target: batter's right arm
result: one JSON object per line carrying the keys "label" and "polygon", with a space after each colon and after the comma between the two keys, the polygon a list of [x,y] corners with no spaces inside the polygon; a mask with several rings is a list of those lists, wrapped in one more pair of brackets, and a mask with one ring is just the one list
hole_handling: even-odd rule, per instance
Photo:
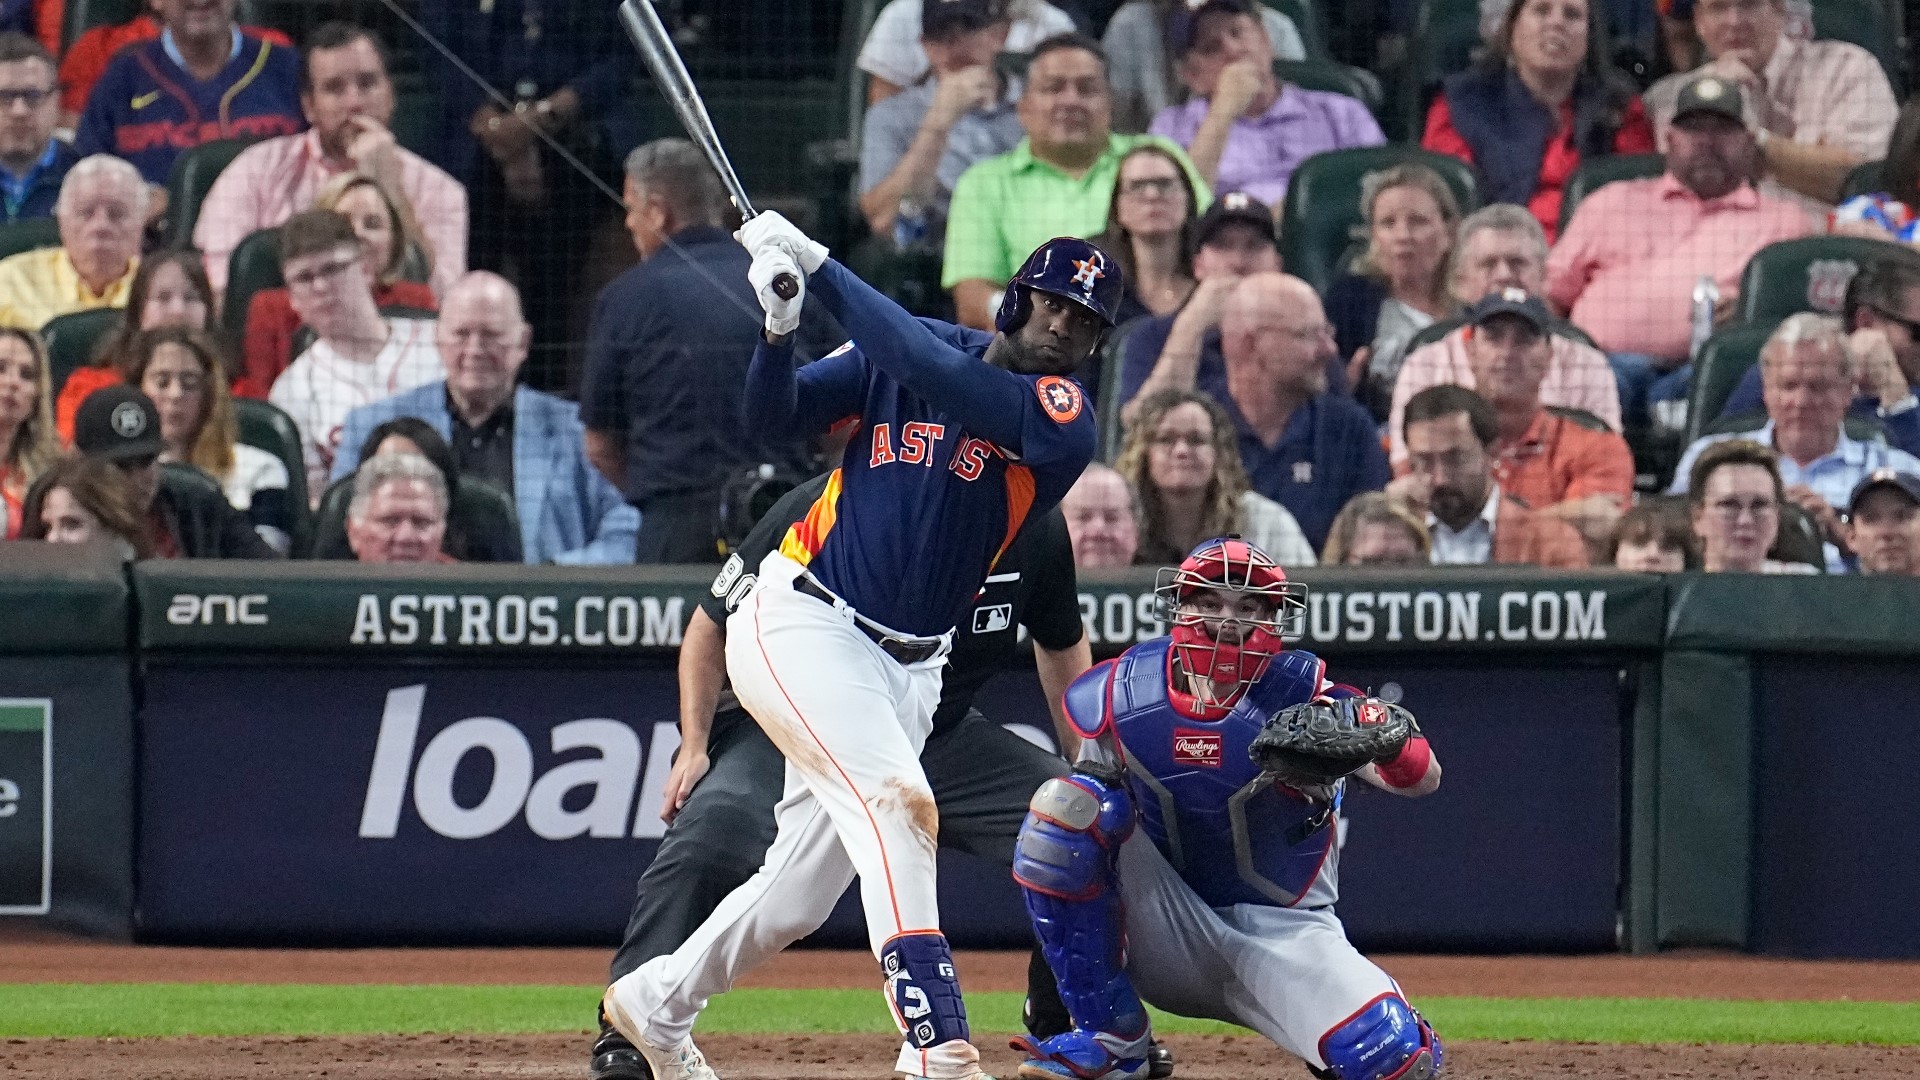
{"label": "batter's right arm", "polygon": [[702,607],[696,605],[684,633],[678,661],[681,744],[665,787],[661,818],[670,823],[686,802],[692,790],[709,769],[708,741],[719,696],[726,677],[723,630]]}

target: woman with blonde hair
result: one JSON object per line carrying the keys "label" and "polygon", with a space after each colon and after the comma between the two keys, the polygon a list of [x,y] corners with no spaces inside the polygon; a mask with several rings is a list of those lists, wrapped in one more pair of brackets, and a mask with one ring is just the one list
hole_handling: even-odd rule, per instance
{"label": "woman with blonde hair", "polygon": [[1332,566],[1428,566],[1431,561],[1431,537],[1425,522],[1402,503],[1381,492],[1366,492],[1352,498],[1333,519],[1322,554],[1322,564]]}
{"label": "woman with blonde hair", "polygon": [[1325,308],[1356,396],[1384,419],[1407,344],[1422,329],[1453,314],[1455,307],[1448,288],[1447,270],[1457,228],[1463,213],[1447,181],[1431,168],[1417,163],[1407,163],[1369,173],[1362,179],[1360,205],[1366,232],[1366,248],[1352,272],[1336,280],[1326,292]]}
{"label": "woman with blonde hair", "polygon": [[1209,396],[1185,390],[1164,390],[1142,397],[1115,467],[1138,494],[1143,513],[1135,564],[1175,564],[1203,540],[1232,533],[1263,549],[1283,566],[1313,566],[1315,556],[1296,519],[1282,506],[1251,490],[1236,444],[1234,428],[1224,409]]}
{"label": "woman with blonde hair", "polygon": [[[381,309],[404,308],[419,312],[437,312],[438,301],[430,285],[401,279],[410,247],[422,253],[430,273],[432,254],[414,220],[413,212],[404,195],[364,173],[346,172],[332,178],[317,192],[313,209],[332,210],[346,217],[365,248],[365,265],[374,282],[374,301]],[[265,400],[275,380],[294,360],[294,339],[301,325],[285,287],[255,292],[248,306],[245,328],[242,374],[232,387],[235,395]]]}
{"label": "woman with blonde hair", "polygon": [[37,334],[16,328],[0,328],[0,539],[12,539],[21,534],[24,520],[24,502],[33,482],[56,461],[61,451],[55,432],[47,353]]}
{"label": "woman with blonde hair", "polygon": [[178,327],[141,331],[126,349],[122,361],[128,383],[138,387],[152,399],[160,416],[161,436],[166,445],[160,460],[190,464],[213,476],[234,508],[245,512],[263,538],[285,553],[289,534],[288,472],[282,460],[266,451],[237,441],[237,423],[225,380],[225,366],[216,343],[204,332]]}

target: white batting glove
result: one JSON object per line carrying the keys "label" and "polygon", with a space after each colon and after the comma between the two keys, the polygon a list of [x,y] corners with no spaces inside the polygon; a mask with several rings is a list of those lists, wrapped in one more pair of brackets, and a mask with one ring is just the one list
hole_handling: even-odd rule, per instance
{"label": "white batting glove", "polygon": [[[798,326],[805,297],[805,278],[794,259],[777,245],[770,244],[757,250],[749,270],[749,281],[766,314],[765,327],[769,337],[780,337],[792,334]],[[774,289],[774,281],[782,275],[791,275],[796,285],[795,295],[790,299],[782,298]]]}
{"label": "white batting glove", "polygon": [[776,246],[785,251],[806,275],[818,270],[829,254],[829,248],[812,240],[784,216],[774,211],[764,211],[749,220],[733,235],[751,253],[757,254],[767,246]]}

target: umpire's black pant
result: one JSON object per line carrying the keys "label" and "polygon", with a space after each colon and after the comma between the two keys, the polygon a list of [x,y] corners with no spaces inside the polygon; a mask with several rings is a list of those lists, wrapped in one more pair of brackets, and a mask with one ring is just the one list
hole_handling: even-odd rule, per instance
{"label": "umpire's black pant", "polygon": [[[653,861],[641,878],[625,936],[609,967],[613,981],[681,945],[730,892],[747,881],[759,868],[775,836],[774,810],[784,785],[784,758],[744,710],[732,709],[717,714],[709,742],[710,768],[668,828]],[[939,811],[938,844],[1011,866],[1016,838],[1034,791],[1048,779],[1067,773],[1067,762],[970,710],[961,721],[929,737],[920,757]],[[1036,949],[1029,964],[1029,1027],[1043,1037],[1071,1026],[1049,970]]]}

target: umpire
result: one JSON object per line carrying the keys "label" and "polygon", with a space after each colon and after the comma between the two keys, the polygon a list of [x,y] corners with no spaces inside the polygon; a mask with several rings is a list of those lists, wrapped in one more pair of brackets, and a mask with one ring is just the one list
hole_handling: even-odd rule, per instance
{"label": "umpire", "polygon": [[[640,879],[634,910],[610,969],[610,982],[679,947],[728,894],[756,873],[775,837],[774,809],[784,786],[784,758],[725,687],[724,620],[755,585],[752,571],[811,507],[829,480],[824,474],[793,490],[772,507],[728,560],[690,619],[679,657],[681,746],[668,782],[663,816],[671,823],[653,861]],[[1081,622],[1073,558],[1064,519],[1057,508],[1027,526],[994,566],[968,620],[958,627],[931,730],[921,757],[939,812],[939,844],[1011,866],[1015,841],[1033,792],[1046,780],[1067,773],[1066,762],[990,721],[971,705],[975,694],[1013,653],[1019,624],[1032,636],[1041,684],[1050,702],[1057,739],[1067,732],[1059,705],[1066,686],[1091,665],[1090,648]],[[642,1056],[602,1018],[592,1052],[593,1080],[653,1080]],[[1042,1037],[1071,1027],[1050,972],[1036,949],[1029,967],[1029,1028]]]}

